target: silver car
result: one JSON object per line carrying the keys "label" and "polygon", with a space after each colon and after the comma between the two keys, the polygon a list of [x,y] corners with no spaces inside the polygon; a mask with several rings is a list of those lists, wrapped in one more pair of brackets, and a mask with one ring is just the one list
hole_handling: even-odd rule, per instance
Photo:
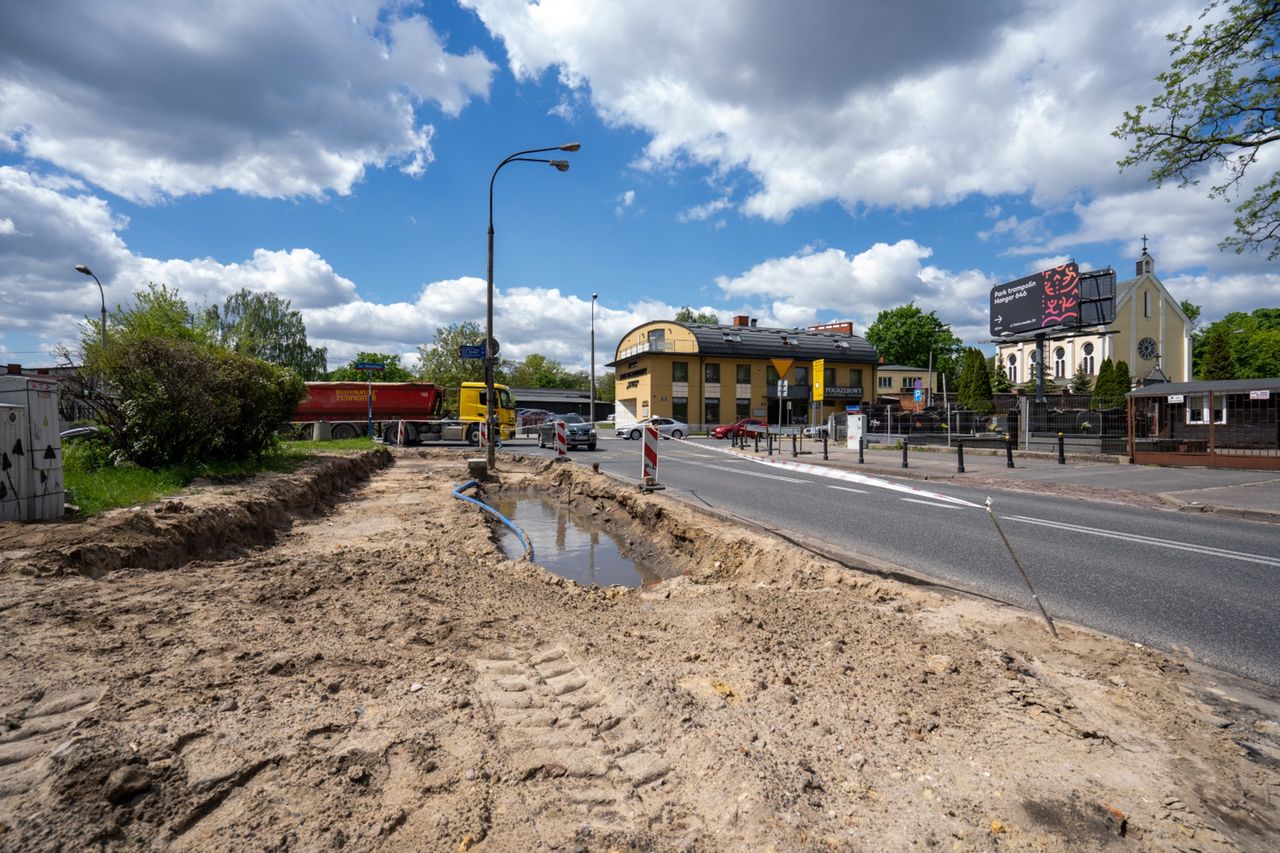
{"label": "silver car", "polygon": [[571,414],[552,415],[538,426],[539,447],[555,446],[556,422],[564,422],[566,427],[566,441],[567,447],[584,446],[589,450],[594,451],[597,446],[597,434],[593,425],[586,421],[581,415]]}
{"label": "silver car", "polygon": [[657,425],[659,433],[662,437],[680,439],[689,433],[688,424],[671,418],[661,417],[652,417],[627,426],[616,428],[616,435],[623,438],[639,440],[642,436],[644,429],[647,424]]}

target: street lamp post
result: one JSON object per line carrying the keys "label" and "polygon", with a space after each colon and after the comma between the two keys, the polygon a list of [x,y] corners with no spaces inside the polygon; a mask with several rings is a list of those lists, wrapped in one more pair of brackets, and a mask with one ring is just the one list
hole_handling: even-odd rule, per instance
{"label": "street lamp post", "polygon": [[105,295],[101,284],[97,277],[87,265],[82,264],[75,266],[75,270],[81,273],[92,277],[97,284],[100,292],[101,306],[100,324],[101,342],[105,352],[107,340],[106,336],[107,316],[105,305]]}
{"label": "street lamp post", "polygon": [[591,333],[590,338],[591,360],[591,372],[590,391],[589,414],[593,429],[596,422],[595,407],[596,394],[595,373],[595,343],[594,322],[595,308],[598,297],[598,293],[593,292],[591,299]]}
{"label": "street lamp post", "polygon": [[562,173],[569,169],[569,161],[527,157],[523,155],[554,151],[577,152],[581,145],[575,142],[553,147],[526,150],[513,153],[498,164],[491,177],[489,189],[489,208],[486,327],[485,358],[486,423],[488,427],[487,462],[489,470],[496,468],[496,442],[498,432],[495,420],[494,358],[493,303],[494,293],[493,278],[494,244],[493,207],[494,185],[498,172],[507,164],[513,162],[535,162],[546,163]]}

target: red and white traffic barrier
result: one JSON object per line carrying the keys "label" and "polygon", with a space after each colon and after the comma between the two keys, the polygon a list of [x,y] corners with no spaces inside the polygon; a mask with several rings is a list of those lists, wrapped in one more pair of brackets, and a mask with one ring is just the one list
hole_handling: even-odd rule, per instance
{"label": "red and white traffic barrier", "polygon": [[642,475],[641,482],[644,487],[657,486],[658,454],[657,450],[659,434],[657,426],[653,424],[647,424],[644,430],[642,456]]}
{"label": "red and white traffic barrier", "polygon": [[562,420],[555,421],[555,446],[558,458],[567,455],[567,426],[566,422]]}

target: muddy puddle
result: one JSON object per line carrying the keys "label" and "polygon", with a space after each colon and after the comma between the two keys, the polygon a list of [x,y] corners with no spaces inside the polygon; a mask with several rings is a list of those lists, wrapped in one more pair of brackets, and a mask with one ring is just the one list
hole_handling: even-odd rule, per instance
{"label": "muddy puddle", "polygon": [[[533,544],[533,561],[554,573],[585,586],[598,585],[648,586],[661,581],[663,575],[626,544],[625,539],[608,531],[593,517],[550,497],[532,492],[511,492],[487,499],[488,503],[523,530]],[[501,529],[501,544],[509,559],[519,559],[524,551],[524,547],[516,535],[503,525]]]}

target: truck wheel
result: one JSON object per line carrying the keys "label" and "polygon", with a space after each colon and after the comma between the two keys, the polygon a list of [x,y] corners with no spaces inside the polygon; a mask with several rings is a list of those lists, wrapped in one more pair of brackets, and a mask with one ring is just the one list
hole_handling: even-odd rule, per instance
{"label": "truck wheel", "polygon": [[345,440],[355,438],[357,434],[354,426],[347,424],[338,424],[333,426],[331,433],[332,439],[337,440]]}
{"label": "truck wheel", "polygon": [[467,443],[472,446],[479,446],[479,430],[478,425],[473,425],[467,430],[466,439]]}
{"label": "truck wheel", "polygon": [[637,440],[641,437],[641,433],[639,429],[633,429],[629,434],[628,438],[632,440]]}

